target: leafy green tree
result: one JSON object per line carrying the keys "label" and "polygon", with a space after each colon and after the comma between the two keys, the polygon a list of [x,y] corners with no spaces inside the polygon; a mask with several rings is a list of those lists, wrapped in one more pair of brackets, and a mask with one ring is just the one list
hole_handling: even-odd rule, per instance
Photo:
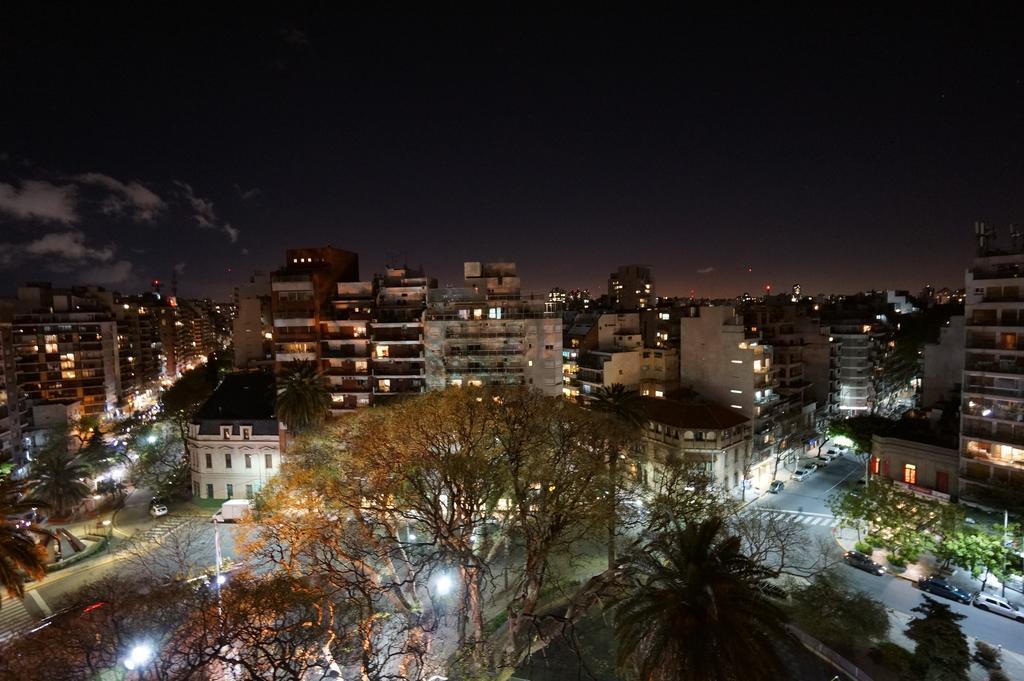
{"label": "leafy green tree", "polygon": [[936,551],[936,556],[948,564],[952,563],[970,571],[972,576],[977,579],[983,575],[982,590],[987,583],[988,578],[992,573],[1001,579],[1007,576],[1002,570],[1005,564],[1007,573],[1015,572],[1017,567],[1016,558],[1011,548],[1003,545],[1003,526],[994,526],[991,531],[965,526],[945,538]]}
{"label": "leafy green tree", "polygon": [[609,495],[610,506],[607,534],[608,568],[616,564],[616,536],[617,498],[620,486],[620,472],[619,459],[625,456],[625,448],[631,443],[637,441],[645,419],[643,407],[638,393],[627,389],[624,385],[616,383],[609,387],[601,386],[593,395],[590,407],[595,411],[606,415],[614,425],[614,444],[610,450],[608,462]]}
{"label": "leafy green tree", "polygon": [[46,448],[39,452],[31,464],[31,478],[27,490],[28,497],[44,503],[50,508],[56,518],[66,518],[73,513],[82,500],[90,495],[90,488],[83,482],[90,474],[90,467],[86,461],[68,451],[64,442],[57,440],[50,442]]}
{"label": "leafy green tree", "polygon": [[305,360],[292,360],[286,366],[279,380],[276,407],[277,416],[293,434],[301,434],[312,430],[324,422],[331,404],[331,397],[327,379],[314,362]]}
{"label": "leafy green tree", "polygon": [[22,573],[34,579],[40,579],[45,573],[45,555],[41,547],[34,542],[31,532],[39,529],[15,519],[18,515],[30,510],[35,503],[21,499],[24,489],[22,484],[12,481],[8,478],[0,478],[0,584],[9,595],[22,597],[24,593]]}
{"label": "leafy green tree", "polygon": [[830,498],[827,503],[835,515],[840,518],[840,526],[857,527],[859,532],[864,525],[869,526],[872,534],[879,539],[902,560],[915,560],[921,552],[935,550],[941,538],[953,534],[962,522],[962,510],[957,506],[921,498],[895,485],[889,480],[873,478],[863,487],[849,488]]}
{"label": "leafy green tree", "polygon": [[646,681],[723,681],[743,678],[755,681],[787,677],[778,650],[791,639],[785,625],[788,616],[770,597],[775,591],[769,582],[770,571],[741,554],[739,537],[724,534],[722,519],[711,519],[701,523],[675,527],[653,539],[645,549],[631,554],[621,565],[630,582],[622,599],[615,607],[615,624],[618,635],[617,663],[634,678]]}
{"label": "leafy green tree", "polygon": [[808,585],[792,593],[789,610],[794,622],[803,629],[828,645],[843,652],[852,653],[856,645],[864,641],[877,643],[885,640],[890,628],[889,619],[885,607],[862,592],[851,589],[845,584],[837,573],[827,572],[819,575]]}
{"label": "leafy green tree", "polygon": [[872,439],[875,434],[883,435],[893,428],[896,422],[883,417],[870,415],[871,416],[859,416],[843,419],[833,419],[828,424],[828,438],[844,437],[852,441],[855,447],[862,452],[870,453],[872,449]]}
{"label": "leafy green tree", "polygon": [[922,616],[911,621],[906,630],[906,636],[916,643],[911,666],[912,678],[933,681],[967,681],[971,661],[968,643],[958,623],[966,617],[952,611],[950,606],[925,597],[923,602],[912,610]]}

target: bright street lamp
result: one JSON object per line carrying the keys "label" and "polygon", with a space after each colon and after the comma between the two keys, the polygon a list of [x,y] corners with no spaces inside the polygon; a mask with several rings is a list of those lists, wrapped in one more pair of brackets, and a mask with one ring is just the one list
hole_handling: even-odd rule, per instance
{"label": "bright street lamp", "polygon": [[155,434],[151,434],[147,436],[146,440],[148,444],[153,444],[157,441],[157,437]]}
{"label": "bright street lamp", "polygon": [[133,670],[147,663],[153,656],[153,652],[152,647],[148,644],[143,643],[135,646],[130,652],[129,656],[122,662],[127,670]]}
{"label": "bright street lamp", "polygon": [[439,596],[446,596],[451,593],[453,588],[455,588],[455,581],[449,575],[442,575],[437,578],[437,582],[434,586]]}

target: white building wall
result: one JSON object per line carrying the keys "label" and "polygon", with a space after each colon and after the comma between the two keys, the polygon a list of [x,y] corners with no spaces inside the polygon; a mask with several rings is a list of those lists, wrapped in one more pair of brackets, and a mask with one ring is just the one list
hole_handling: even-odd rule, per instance
{"label": "white building wall", "polygon": [[[230,498],[247,498],[247,486],[251,486],[251,492],[256,493],[279,472],[282,463],[278,436],[252,436],[245,440],[237,427],[227,440],[223,436],[198,434],[198,425],[190,424],[188,440],[193,495],[203,498],[225,499]],[[232,486],[231,494],[228,493],[228,485]],[[230,469],[227,464],[229,456],[231,461]]]}

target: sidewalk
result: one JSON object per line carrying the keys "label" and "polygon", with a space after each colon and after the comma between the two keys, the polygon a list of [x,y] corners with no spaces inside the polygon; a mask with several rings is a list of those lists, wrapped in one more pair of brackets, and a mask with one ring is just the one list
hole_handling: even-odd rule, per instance
{"label": "sidewalk", "polygon": [[[949,570],[943,570],[932,554],[923,554],[917,562],[908,564],[901,570],[890,565],[887,559],[888,550],[875,548],[871,554],[872,559],[884,566],[891,575],[915,583],[932,576],[940,576],[950,583],[972,594],[982,592],[982,580],[973,578],[969,572],[956,566]],[[849,528],[837,529],[832,533],[836,541],[843,551],[853,550],[857,540],[857,532]],[[1002,585],[995,577],[990,575],[987,580],[984,593],[1002,596]],[[1024,608],[1024,596],[1016,591],[1007,588],[1005,596],[1006,600],[1020,608]],[[1024,679],[1024,674],[1019,678]]]}

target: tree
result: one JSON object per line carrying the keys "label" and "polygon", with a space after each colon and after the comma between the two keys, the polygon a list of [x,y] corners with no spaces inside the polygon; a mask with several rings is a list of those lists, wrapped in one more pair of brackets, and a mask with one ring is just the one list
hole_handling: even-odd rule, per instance
{"label": "tree", "polygon": [[13,519],[31,509],[34,503],[22,500],[23,485],[6,478],[0,478],[0,584],[9,595],[22,597],[24,593],[23,578],[22,573],[34,579],[40,579],[45,573],[45,554],[40,546],[34,542],[31,532],[40,530],[31,523]]}
{"label": "tree", "polygon": [[276,407],[277,416],[294,435],[310,431],[325,421],[331,403],[331,399],[327,379],[314,362],[306,360],[292,360],[286,366],[279,380]]}
{"label": "tree", "polygon": [[187,466],[189,458],[188,441],[188,424],[201,406],[211,395],[215,387],[216,371],[211,372],[202,367],[198,367],[183,374],[160,398],[161,416],[175,425],[182,445],[182,466]]}
{"label": "tree", "polygon": [[923,616],[910,621],[906,630],[906,636],[916,643],[911,666],[913,673],[912,678],[933,681],[967,681],[970,664],[970,653],[966,638],[958,623],[966,617],[955,612],[947,605],[925,597],[922,603],[911,610]]}
{"label": "tree", "polygon": [[826,644],[848,654],[853,653],[856,646],[864,642],[878,643],[886,639],[890,626],[888,615],[884,606],[860,591],[850,589],[842,580],[838,573],[826,572],[818,575],[806,586],[793,592],[788,610],[796,624]]}
{"label": "tree", "polygon": [[971,572],[972,577],[976,579],[984,573],[982,581],[983,590],[991,573],[1003,580],[1007,575],[1003,573],[1003,566],[1007,567],[1006,573],[1015,571],[1016,564],[1013,550],[1003,544],[1003,527],[994,526],[991,531],[963,526],[943,539],[936,552],[936,556],[947,563],[953,563]]}
{"label": "tree", "polygon": [[618,634],[618,664],[638,680],[655,681],[672,679],[710,681],[744,678],[753,680],[785,678],[784,667],[777,648],[791,639],[785,627],[787,616],[770,597],[777,592],[769,583],[771,572],[742,554],[740,538],[724,534],[721,519],[711,519],[701,523],[674,527],[654,539],[649,546],[628,556],[622,565],[631,582],[625,595],[615,607],[615,624]]}
{"label": "tree", "polygon": [[962,523],[963,511],[957,506],[919,497],[895,485],[889,480],[874,478],[862,487],[852,487],[829,498],[828,504],[834,515],[840,518],[841,526],[858,527],[858,532],[866,524],[870,527],[872,534],[895,553],[898,559],[915,561],[921,552],[936,549],[941,538],[951,536]]}
{"label": "tree", "polygon": [[608,472],[609,486],[608,497],[610,505],[608,531],[608,568],[614,567],[616,560],[616,509],[619,486],[619,471],[618,460],[625,457],[624,447],[637,439],[645,419],[643,408],[638,393],[627,389],[624,385],[616,383],[609,387],[601,386],[593,395],[593,400],[589,403],[592,409],[609,417],[617,427],[614,432],[616,445],[609,454],[608,463]]}
{"label": "tree", "polygon": [[[566,621],[580,616],[615,579],[618,571],[609,571],[580,588],[573,577],[569,591],[576,604],[555,615],[542,596],[550,583],[557,580],[556,564],[574,559],[573,548],[582,538],[593,539],[606,524],[607,449],[614,440],[605,430],[611,422],[606,417],[562,400],[523,389],[494,390],[468,387],[432,393],[328,423],[323,429],[306,433],[293,443],[288,466],[257,504],[259,531],[251,546],[255,562],[268,561],[294,574],[319,580],[338,593],[355,590],[366,603],[364,629],[373,648],[381,615],[388,617],[389,641],[404,657],[400,664],[404,677],[413,678],[431,663],[497,679],[508,677],[519,663],[563,633]],[[505,614],[506,624],[492,631],[485,625],[484,606],[487,599]],[[441,640],[458,642],[458,650],[435,650],[432,644],[441,625],[453,627]],[[458,589],[456,596],[439,593],[436,586],[443,575]]]}
{"label": "tree", "polygon": [[73,513],[81,501],[88,497],[91,491],[84,481],[90,474],[90,468],[87,462],[67,451],[65,442],[61,440],[48,441],[47,447],[41,451],[31,463],[31,479],[27,488],[28,497],[46,504],[56,518],[66,518]]}
{"label": "tree", "polygon": [[188,496],[191,478],[188,454],[186,452],[186,442],[181,439],[180,432],[175,424],[164,421],[159,421],[144,429],[135,430],[126,447],[135,454],[136,458],[132,465],[132,477],[138,487],[144,487],[160,494],[175,497]]}
{"label": "tree", "polygon": [[[878,416],[870,415],[868,416],[857,416],[845,419],[834,419],[829,422],[827,438],[844,438],[850,441],[856,449],[856,454],[865,467],[865,481],[869,478],[868,466],[873,448],[873,438],[875,434],[884,435],[892,429],[897,422]],[[824,439],[819,449],[819,455],[825,443]]]}

